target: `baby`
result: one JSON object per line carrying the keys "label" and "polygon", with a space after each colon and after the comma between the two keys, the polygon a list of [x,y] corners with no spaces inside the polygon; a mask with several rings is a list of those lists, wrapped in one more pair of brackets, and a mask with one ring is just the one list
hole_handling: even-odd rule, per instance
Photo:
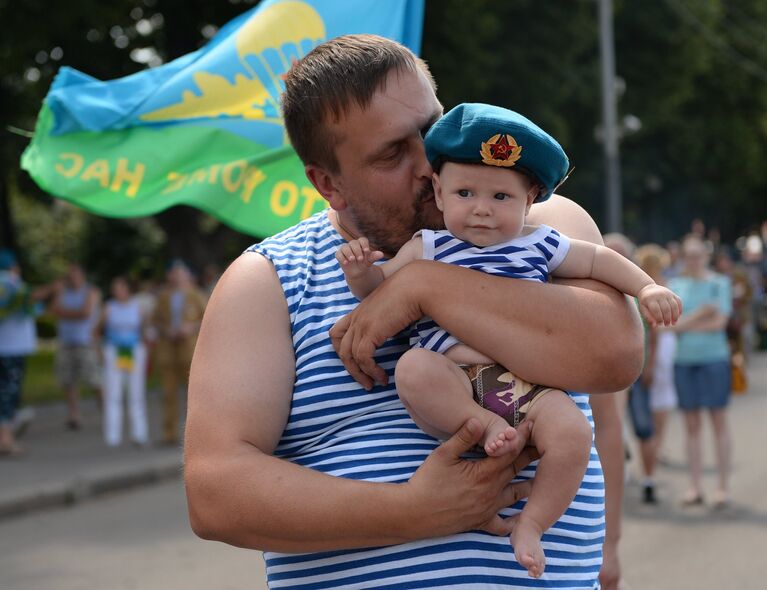
{"label": "baby", "polygon": [[[421,230],[390,260],[376,265],[384,253],[372,249],[364,236],[341,247],[336,255],[352,292],[361,300],[401,267],[416,259],[438,260],[501,276],[548,282],[549,276],[597,279],[639,299],[641,311],[651,325],[672,325],[681,314],[681,301],[627,259],[600,245],[568,238],[548,226],[530,226],[524,222],[532,204],[548,199],[565,177],[570,163],[560,145],[549,135],[522,115],[503,108],[480,104],[460,104],[432,126],[425,138],[426,153],[435,171],[433,181],[436,204],[443,213],[446,231]],[[509,451],[522,418],[533,420],[532,440],[541,455],[530,497],[513,525],[511,539],[517,561],[535,578],[544,572],[545,556],[540,542],[544,531],[553,525],[566,510],[578,489],[589,461],[592,433],[588,420],[564,391],[526,383],[488,357],[455,339],[426,317],[417,324],[418,343],[399,360],[394,373],[399,395],[416,423],[427,433],[445,439],[471,417],[477,418],[485,428],[482,443],[487,454],[495,457]]]}

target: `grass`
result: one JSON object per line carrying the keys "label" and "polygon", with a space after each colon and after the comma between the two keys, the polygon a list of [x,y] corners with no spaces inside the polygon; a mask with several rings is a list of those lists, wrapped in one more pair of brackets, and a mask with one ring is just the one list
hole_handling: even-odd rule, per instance
{"label": "grass", "polygon": [[22,403],[26,405],[34,405],[64,400],[63,391],[57,386],[54,375],[54,352],[52,348],[46,347],[40,349],[34,354],[27,357],[25,375],[22,388]]}
{"label": "grass", "polygon": [[[54,367],[55,347],[53,343],[42,341],[39,348],[34,354],[27,357],[25,374],[22,389],[22,405],[34,405],[58,402],[64,402],[64,392],[58,385],[55,378]],[[93,396],[96,392],[93,388],[84,385],[81,390],[81,395],[85,398]],[[151,376],[147,384],[147,389],[159,386],[154,376]]]}

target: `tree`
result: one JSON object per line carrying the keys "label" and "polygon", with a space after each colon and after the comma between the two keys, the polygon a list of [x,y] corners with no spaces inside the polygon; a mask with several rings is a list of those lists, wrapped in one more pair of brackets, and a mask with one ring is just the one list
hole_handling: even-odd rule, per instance
{"label": "tree", "polygon": [[[122,0],[106,3],[89,0],[74,0],[68,3],[50,3],[34,0],[14,5],[11,11],[9,0],[0,0],[0,10],[7,33],[0,40],[0,120],[4,140],[0,149],[0,244],[18,248],[19,242],[11,210],[11,194],[19,194],[51,207],[53,201],[18,170],[19,159],[27,141],[25,137],[7,131],[8,127],[32,130],[43,99],[59,66],[65,64],[100,79],[118,78],[193,51],[206,42],[219,26],[247,9],[252,2],[211,3],[202,1],[156,0]],[[179,207],[158,215],[155,222],[162,228],[163,236],[154,254],[162,258],[184,257],[200,267],[209,262],[230,259],[252,242],[252,238],[238,234],[198,211],[185,207]],[[142,243],[142,223],[88,216],[83,226],[83,239],[94,239],[100,236],[123,235],[122,247]],[[114,241],[101,244],[97,241],[87,246],[97,252],[109,251]],[[131,253],[137,258],[146,254],[142,248]],[[81,259],[88,258],[87,249],[81,249]],[[130,250],[122,258],[131,259]]]}
{"label": "tree", "polygon": [[[766,182],[760,168],[767,157],[767,52],[762,41],[767,34],[767,5],[761,0],[668,0],[644,3],[615,0],[617,73],[626,83],[619,102],[619,116],[633,115],[641,121],[641,129],[621,141],[625,226],[634,239],[664,241],[687,231],[692,216],[720,224],[725,239],[731,241],[751,223],[767,218]],[[527,115],[560,140],[576,170],[560,191],[584,205],[600,223],[603,217],[603,151],[596,132],[601,124],[597,7],[592,0],[569,0],[494,2],[487,0],[427,0],[423,52],[440,87],[439,96],[448,108],[460,102],[479,101],[503,105]],[[6,130],[10,126],[30,130],[57,67],[64,63],[102,79],[117,78],[197,49],[220,26],[255,2],[206,2],[202,0],[117,0],[108,3],[77,0],[64,4],[30,0],[18,4],[0,0],[5,33],[0,40],[0,243],[15,244],[10,204],[26,197],[50,209],[53,201],[18,171],[18,160],[27,140]],[[164,238],[154,257],[187,256],[199,264],[232,257],[253,239],[238,235],[197,210],[179,207],[154,217]],[[132,222],[88,217],[81,231],[84,240],[112,234],[125,236],[125,243],[138,244],[147,230]],[[94,251],[110,252],[114,244],[92,243]]]}
{"label": "tree", "polygon": [[[750,224],[767,217],[767,202],[761,166],[765,158],[767,55],[763,41],[767,33],[767,5],[759,0],[670,0],[642,3],[618,0],[614,5],[617,73],[626,85],[619,102],[619,119],[631,114],[641,122],[641,130],[624,135],[621,147],[625,226],[634,239],[664,241],[685,233],[693,216],[719,225],[726,240],[733,240]],[[494,103],[522,112],[556,137],[566,150],[576,171],[560,191],[584,205],[601,224],[603,217],[603,150],[596,133],[601,124],[597,8],[594,2],[565,0],[542,2],[527,0],[503,3],[428,0],[423,55],[431,65],[447,108],[459,102],[478,101]]]}

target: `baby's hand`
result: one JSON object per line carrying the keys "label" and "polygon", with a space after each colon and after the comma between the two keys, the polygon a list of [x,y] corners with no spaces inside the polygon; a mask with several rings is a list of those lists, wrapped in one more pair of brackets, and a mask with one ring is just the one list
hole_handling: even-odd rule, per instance
{"label": "baby's hand", "polygon": [[682,311],[682,304],[680,298],[668,289],[659,285],[653,283],[646,286],[640,290],[637,296],[640,304],[640,309],[643,315],[652,327],[661,326],[667,326],[675,324]]}
{"label": "baby's hand", "polygon": [[368,239],[364,237],[360,237],[345,244],[336,252],[336,257],[343,271],[347,277],[354,278],[365,274],[374,262],[382,259],[385,255],[380,251],[371,251]]}

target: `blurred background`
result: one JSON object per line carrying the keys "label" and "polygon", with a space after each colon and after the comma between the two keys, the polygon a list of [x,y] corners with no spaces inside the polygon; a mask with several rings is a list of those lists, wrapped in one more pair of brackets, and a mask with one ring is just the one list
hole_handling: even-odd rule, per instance
{"label": "blurred background", "polygon": [[[734,368],[744,381],[732,407],[736,453],[733,466],[734,505],[722,513],[699,507],[684,511],[676,500],[683,490],[686,471],[682,419],[672,411],[659,467],[659,503],[643,503],[639,445],[627,425],[626,441],[628,472],[623,549],[626,588],[714,588],[737,579],[738,588],[761,588],[750,552],[767,531],[767,507],[759,492],[767,482],[762,424],[767,406],[767,302],[767,220],[767,3],[762,0],[665,0],[612,2],[613,78],[607,96],[615,108],[612,128],[606,128],[603,68],[606,48],[601,44],[598,0],[426,0],[421,56],[430,64],[445,109],[462,102],[492,102],[523,113],[560,140],[576,170],[558,192],[585,206],[605,233],[622,234],[623,253],[632,257],[635,246],[653,243],[663,248],[663,276],[671,280],[683,266],[679,244],[691,232],[704,244],[713,268],[731,280],[733,317],[728,325]],[[198,541],[187,528],[179,477],[181,461],[177,438],[168,436],[162,369],[150,360],[146,372],[149,438],[139,448],[106,448],[100,430],[99,387],[83,379],[79,412],[74,418],[54,369],[62,317],[51,304],[77,262],[100,301],[111,297],[116,268],[155,305],[163,290],[180,290],[174,271],[184,267],[183,287],[207,296],[221,271],[256,238],[235,231],[198,209],[179,205],[150,217],[118,219],[96,216],[45,193],[18,165],[57,69],[64,64],[106,81],[162,65],[204,46],[225,23],[259,3],[245,0],[91,0],[0,2],[0,248],[12,249],[26,284],[50,288],[35,321],[39,345],[27,360],[22,389],[22,417],[14,424],[25,453],[0,463],[0,588],[190,588],[261,587],[262,565],[252,553]],[[618,166],[619,216],[610,218],[608,165]],[[701,557],[691,546],[704,542],[709,568],[695,571]],[[158,338],[158,321],[146,321],[150,341]],[[606,162],[605,141],[619,150]],[[710,458],[703,475],[714,477]],[[183,423],[183,384],[179,412]],[[49,510],[74,503],[70,510]]]}
{"label": "blurred background", "polygon": [[[616,89],[620,143],[624,232],[637,242],[666,242],[688,232],[692,220],[698,216],[728,244],[756,229],[767,216],[767,180],[764,175],[767,87],[767,5],[759,0],[660,0],[646,3],[615,1],[614,22]],[[3,0],[2,61],[0,65],[0,150],[0,228],[6,246],[11,234],[28,264],[29,279],[48,280],[63,269],[64,261],[77,255],[99,281],[106,281],[113,261],[162,268],[163,261],[185,252],[196,266],[229,260],[252,240],[242,238],[200,212],[181,206],[149,219],[122,221],[92,217],[67,207],[41,192],[17,166],[28,139],[9,131],[9,127],[32,131],[43,99],[59,66],[67,65],[106,81],[165,63],[199,48],[225,23],[256,3],[243,1],[117,0],[107,3],[83,0],[64,3],[33,0],[19,4]],[[429,63],[439,86],[439,97],[448,109],[460,102],[480,101],[509,106],[537,122],[561,142],[576,170],[560,191],[585,206],[606,232],[605,219],[598,5],[594,0],[426,1],[422,55]]]}

